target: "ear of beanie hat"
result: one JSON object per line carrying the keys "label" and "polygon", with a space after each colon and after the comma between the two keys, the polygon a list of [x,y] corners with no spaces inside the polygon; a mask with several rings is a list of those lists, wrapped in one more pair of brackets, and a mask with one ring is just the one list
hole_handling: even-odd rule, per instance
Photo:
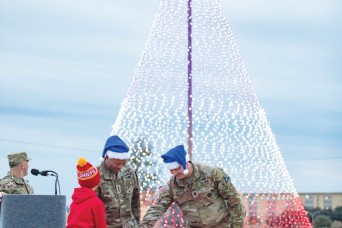
{"label": "ear of beanie hat", "polygon": [[106,154],[109,158],[112,158],[124,160],[128,160],[130,157],[129,149],[127,145],[119,138],[120,137],[115,135],[108,138],[105,144],[102,155],[102,158],[105,158]]}
{"label": "ear of beanie hat", "polygon": [[78,182],[81,187],[85,187],[92,188],[100,184],[100,171],[94,166],[85,159],[86,158],[81,157],[78,161],[77,167],[77,172]]}
{"label": "ear of beanie hat", "polygon": [[186,165],[186,152],[183,145],[179,145],[171,149],[167,152],[165,154],[161,155],[161,158],[163,158],[163,161],[166,166],[169,170],[176,169],[177,169],[181,164],[185,172],[183,172],[185,175],[189,173],[188,172]]}

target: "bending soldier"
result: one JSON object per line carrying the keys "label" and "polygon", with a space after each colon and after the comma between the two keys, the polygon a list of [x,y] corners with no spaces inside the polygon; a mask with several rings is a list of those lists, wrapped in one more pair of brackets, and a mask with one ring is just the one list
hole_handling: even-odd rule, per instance
{"label": "bending soldier", "polygon": [[220,168],[197,163],[193,163],[190,161],[186,162],[186,152],[183,145],[179,145],[161,156],[166,166],[172,174],[172,176],[166,185],[160,188],[158,197],[155,204],[149,208],[141,223],[141,227],[153,227],[157,221],[170,206],[174,202],[180,208],[190,227],[231,227],[238,228],[243,227],[245,215],[244,207],[238,193],[233,185],[229,176]]}

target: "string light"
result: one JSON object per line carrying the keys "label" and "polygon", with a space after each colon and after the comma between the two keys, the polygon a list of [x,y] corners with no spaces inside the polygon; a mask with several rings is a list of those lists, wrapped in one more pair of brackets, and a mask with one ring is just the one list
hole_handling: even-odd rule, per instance
{"label": "string light", "polygon": [[[230,176],[235,186],[242,195],[247,211],[246,226],[268,224],[269,226],[288,227],[295,225],[302,227],[312,227],[294,186],[293,181],[289,174],[264,110],[261,106],[245,66],[238,47],[219,0],[202,0],[192,2],[192,32],[191,36],[192,66],[192,107],[192,147],[193,161],[214,164],[225,169]],[[183,144],[187,147],[189,122],[188,111],[188,34],[187,1],[177,1],[161,0],[152,28],[137,66],[131,83],[113,128],[112,134],[117,134],[129,144],[132,150],[132,161],[137,169],[141,184],[141,191],[153,202],[157,187],[166,183],[170,175],[162,163],[160,155],[176,145]],[[172,207],[171,212],[162,219],[164,226],[171,225],[175,227],[184,223],[176,207]]]}

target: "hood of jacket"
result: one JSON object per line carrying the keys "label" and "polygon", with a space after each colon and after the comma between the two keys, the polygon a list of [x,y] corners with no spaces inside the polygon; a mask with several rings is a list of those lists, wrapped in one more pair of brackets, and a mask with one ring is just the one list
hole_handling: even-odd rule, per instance
{"label": "hood of jacket", "polygon": [[89,188],[85,187],[80,187],[82,188],[75,188],[72,197],[73,202],[76,202],[74,203],[79,204],[90,198],[97,197],[98,197],[96,193],[96,192]]}

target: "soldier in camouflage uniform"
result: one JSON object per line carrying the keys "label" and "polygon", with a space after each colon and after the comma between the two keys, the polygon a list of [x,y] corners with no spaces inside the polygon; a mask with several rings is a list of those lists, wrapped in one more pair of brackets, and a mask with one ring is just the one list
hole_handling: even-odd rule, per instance
{"label": "soldier in camouflage uniform", "polygon": [[126,161],[130,159],[129,149],[125,143],[117,136],[111,136],[106,142],[102,156],[105,160],[100,164],[99,168],[101,175],[101,179],[100,184],[97,190],[98,195],[105,205],[108,228],[121,227],[125,228],[138,227],[140,220],[140,209],[139,186],[137,175],[135,171]]}
{"label": "soldier in camouflage uniform", "polygon": [[162,157],[166,166],[171,172],[172,176],[166,185],[159,189],[159,193],[155,205],[151,206],[142,220],[140,227],[153,227],[157,221],[170,206],[174,202],[180,208],[190,227],[231,227],[238,228],[243,227],[245,215],[245,210],[238,193],[233,185],[229,176],[220,168],[191,162],[191,161],[186,162],[186,154],[183,144],[170,150],[165,154]]}
{"label": "soldier in camouflage uniform", "polygon": [[5,194],[32,194],[34,193],[33,189],[23,177],[27,175],[28,173],[29,164],[27,163],[32,159],[28,158],[28,157],[26,152],[18,152],[20,153],[16,153],[8,154],[8,158],[10,169],[9,173],[4,178],[0,179],[0,193]]}

